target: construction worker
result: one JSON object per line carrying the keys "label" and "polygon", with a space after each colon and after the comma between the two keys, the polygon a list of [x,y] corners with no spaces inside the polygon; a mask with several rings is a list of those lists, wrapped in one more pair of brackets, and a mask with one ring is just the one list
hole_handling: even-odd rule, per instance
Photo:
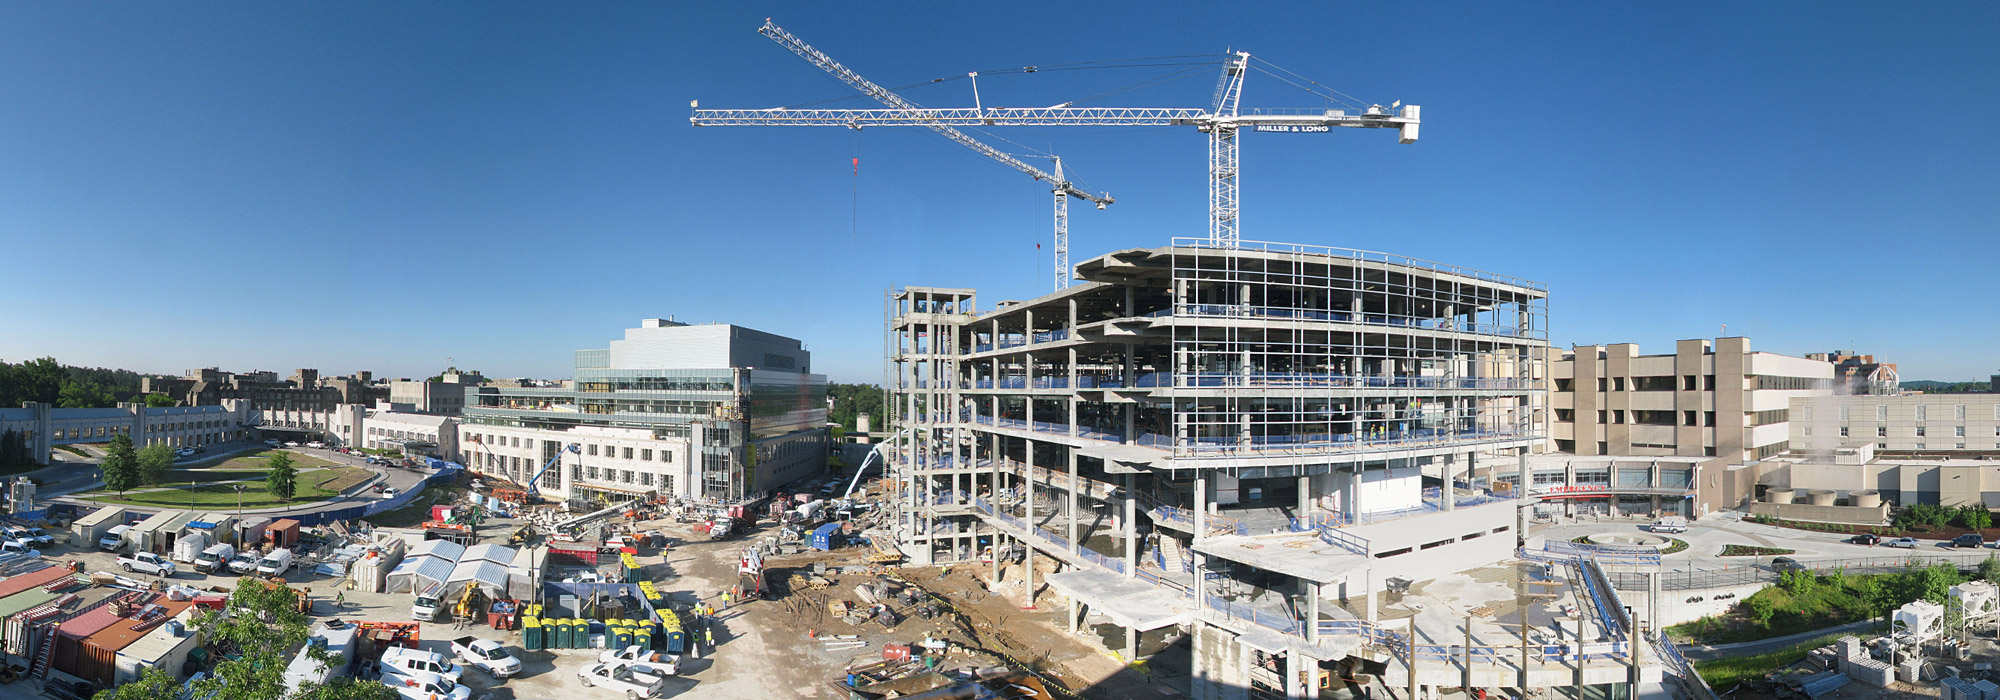
{"label": "construction worker", "polygon": [[726,611],[731,606],[731,594],[727,591],[721,592],[722,605],[723,605],[722,609]]}

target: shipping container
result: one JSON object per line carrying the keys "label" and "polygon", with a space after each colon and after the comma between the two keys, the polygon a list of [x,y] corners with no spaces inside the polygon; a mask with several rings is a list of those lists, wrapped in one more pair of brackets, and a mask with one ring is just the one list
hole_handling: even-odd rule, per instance
{"label": "shipping container", "polygon": [[0,580],[0,598],[44,586],[57,579],[72,575],[71,570],[65,566],[50,566],[35,571],[17,575]]}
{"label": "shipping container", "polygon": [[132,552],[151,552],[160,553],[158,543],[163,539],[161,531],[168,523],[183,515],[182,511],[169,510],[157,513],[147,518],[127,531],[125,535],[127,545]]}
{"label": "shipping container", "polygon": [[839,546],[841,524],[835,523],[829,523],[812,531],[810,546],[817,550],[829,551]]}
{"label": "shipping container", "polygon": [[219,513],[203,513],[187,525],[187,530],[198,530],[207,532],[212,543],[227,543],[234,544],[236,540],[235,525],[237,521],[237,516]]}
{"label": "shipping container", "polygon": [[[58,625],[53,647],[52,666],[57,670],[76,675],[84,639],[125,619],[113,605],[103,605]],[[150,598],[139,598],[145,601],[150,602]]]}
{"label": "shipping container", "polygon": [[91,548],[111,527],[125,523],[127,512],[123,507],[112,506],[99,509],[73,522],[71,528],[73,545],[85,548]]}
{"label": "shipping container", "polygon": [[297,544],[299,540],[299,521],[290,519],[282,519],[271,523],[265,532],[265,540],[275,548],[287,548]]}
{"label": "shipping container", "polygon": [[104,685],[112,684],[115,676],[115,660],[117,653],[140,639],[190,607],[192,603],[161,598],[151,604],[134,608],[129,615],[112,623],[103,629],[81,640],[73,669],[63,669],[74,676]]}
{"label": "shipping container", "polygon": [[45,604],[57,598],[58,594],[48,592],[37,588],[33,588],[0,598],[0,642],[4,642],[5,653],[18,657],[25,656],[27,652],[28,630],[23,613]]}
{"label": "shipping container", "polygon": [[185,665],[192,650],[199,646],[201,636],[192,626],[192,620],[198,611],[191,607],[184,610],[174,618],[153,629],[144,636],[118,652],[114,660],[116,685],[124,685],[135,681],[146,668],[158,667],[176,675],[177,680],[186,678]]}
{"label": "shipping container", "polygon": [[235,524],[236,536],[236,541],[239,545],[239,549],[256,549],[257,545],[263,541],[264,533],[273,521],[270,517],[247,516]]}

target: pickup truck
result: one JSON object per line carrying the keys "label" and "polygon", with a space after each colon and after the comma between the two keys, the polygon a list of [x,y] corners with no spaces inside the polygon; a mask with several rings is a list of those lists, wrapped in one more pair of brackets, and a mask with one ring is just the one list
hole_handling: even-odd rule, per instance
{"label": "pickup truck", "polygon": [[507,678],[518,674],[522,668],[522,663],[519,658],[512,656],[499,642],[477,638],[472,636],[465,636],[453,640],[450,648],[453,654],[463,665],[481,668],[497,678]]}
{"label": "pickup truck", "polygon": [[631,645],[619,650],[608,650],[600,654],[599,661],[607,663],[629,663],[639,672],[653,675],[668,676],[677,675],[678,656],[654,651],[641,645]]}
{"label": "pickup truck", "polygon": [[0,540],[0,553],[19,554],[31,557],[39,557],[42,553],[33,547],[28,541],[17,539]]}
{"label": "pickup truck", "polygon": [[165,557],[149,552],[139,552],[119,557],[117,561],[121,569],[128,573],[146,573],[164,577],[173,577],[176,572],[176,565]]}
{"label": "pickup truck", "polygon": [[26,527],[10,526],[5,528],[5,532],[10,538],[20,540],[35,548],[52,547],[55,543],[54,538],[38,527]]}
{"label": "pickup truck", "polygon": [[632,664],[621,662],[600,662],[584,669],[578,675],[579,680],[585,687],[602,687],[622,692],[631,700],[657,697],[664,685],[664,677],[640,672]]}

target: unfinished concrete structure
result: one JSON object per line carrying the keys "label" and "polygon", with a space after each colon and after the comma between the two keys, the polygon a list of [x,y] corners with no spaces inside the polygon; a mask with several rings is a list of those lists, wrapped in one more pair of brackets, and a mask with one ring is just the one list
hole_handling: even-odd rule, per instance
{"label": "unfinished concrete structure", "polygon": [[[1044,583],[1067,597],[1072,628],[1094,618],[1124,628],[1128,656],[1139,632],[1179,624],[1193,633],[1197,697],[1299,697],[1340,663],[1388,664],[1382,678],[1411,686],[1529,687],[1626,682],[1644,675],[1624,636],[1630,621],[1571,622],[1568,652],[1481,623],[1425,619],[1393,605],[1413,583],[1514,559],[1520,515],[1513,489],[1490,491],[1477,461],[1514,463],[1541,442],[1546,350],[1546,288],[1527,280],[1377,253],[1287,244],[1210,245],[1206,240],[1178,239],[1169,247],[1117,251],[1077,265],[1079,284],[1037,299],[979,309],[975,290],[908,286],[890,294],[885,342],[895,428],[890,462],[902,490],[898,543],[915,563],[990,562],[997,580],[1004,564],[1019,556],[1031,591]],[[1580,601],[1616,594],[1586,581],[1595,563],[1556,553],[1568,573],[1544,577]],[[1035,582],[1036,558],[1054,558],[1058,572]]]}

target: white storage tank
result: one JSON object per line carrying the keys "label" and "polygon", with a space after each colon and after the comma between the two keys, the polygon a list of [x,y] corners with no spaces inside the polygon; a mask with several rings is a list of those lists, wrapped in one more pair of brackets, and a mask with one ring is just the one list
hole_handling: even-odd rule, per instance
{"label": "white storage tank", "polygon": [[1766,502],[1773,504],[1791,504],[1794,502],[1795,492],[1793,489],[1785,488],[1781,489],[1776,488],[1770,489],[1766,492]]}
{"label": "white storage tank", "polygon": [[1867,507],[1871,508],[1880,506],[1882,502],[1880,493],[1872,490],[1858,491],[1851,493],[1850,498],[1852,505],[1860,507]]}
{"label": "white storage tank", "polygon": [[1837,495],[1836,491],[1827,489],[1811,490],[1808,495],[1810,505],[1819,506],[1833,506],[1837,501]]}

